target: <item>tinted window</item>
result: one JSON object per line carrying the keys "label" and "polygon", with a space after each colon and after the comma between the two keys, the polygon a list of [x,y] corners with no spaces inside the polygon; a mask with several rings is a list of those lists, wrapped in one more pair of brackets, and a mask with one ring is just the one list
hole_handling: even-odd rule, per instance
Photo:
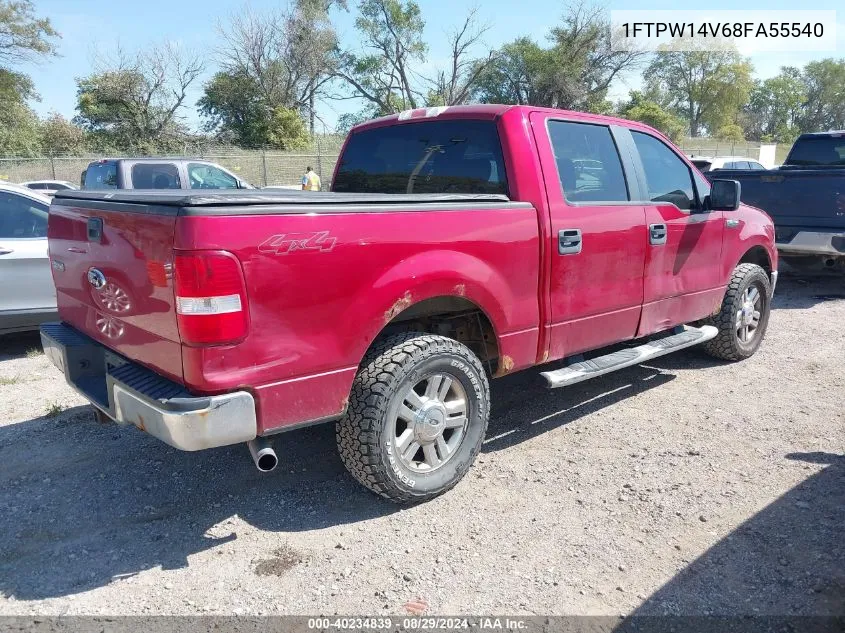
{"label": "tinted window", "polygon": [[793,147],[786,161],[788,165],[822,166],[845,165],[845,136],[834,136],[828,137],[820,136],[799,138]]}
{"label": "tinted window", "polygon": [[238,180],[231,175],[216,167],[207,164],[195,163],[190,163],[188,167],[189,184],[191,189],[233,189],[238,188]]}
{"label": "tinted window", "polygon": [[91,163],[84,173],[83,188],[88,189],[113,189],[117,188],[117,167],[116,163]]}
{"label": "tinted window", "polygon": [[21,195],[0,191],[0,238],[46,238],[47,232],[48,206],[44,204]]}
{"label": "tinted window", "polygon": [[332,189],[339,192],[427,193],[476,193],[507,194],[506,178],[500,143],[495,123],[490,121],[455,120],[451,121],[423,121],[366,130],[352,134],[342,155]]}
{"label": "tinted window", "polygon": [[710,161],[702,160],[693,160],[691,161],[700,171],[705,172],[710,169],[712,163]]}
{"label": "tinted window", "polygon": [[37,190],[44,190],[48,188],[48,186],[44,183],[30,183],[26,185],[28,189]]}
{"label": "tinted window", "polygon": [[51,183],[51,188],[55,190],[66,190],[71,189],[73,188],[63,183],[55,182],[57,183]]}
{"label": "tinted window", "polygon": [[691,209],[694,198],[694,192],[690,170],[684,162],[667,146],[656,138],[644,133],[632,131],[633,138],[640,155],[646,177],[649,197],[650,201],[672,203],[682,210]]}
{"label": "tinted window", "polygon": [[178,169],[176,165],[167,163],[137,163],[131,168],[133,189],[180,189],[181,187]]}
{"label": "tinted window", "polygon": [[608,127],[596,125],[556,121],[549,121],[549,134],[556,161],[559,179],[565,198],[570,202],[593,201],[624,201],[629,199],[627,188],[618,152]]}
{"label": "tinted window", "polygon": [[749,169],[756,170],[765,170],[765,167],[761,164],[757,162],[753,161],[749,161],[748,163],[749,165]]}

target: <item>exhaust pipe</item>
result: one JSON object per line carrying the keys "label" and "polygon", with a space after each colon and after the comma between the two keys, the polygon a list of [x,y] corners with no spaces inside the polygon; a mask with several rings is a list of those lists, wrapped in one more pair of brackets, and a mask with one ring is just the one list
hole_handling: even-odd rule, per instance
{"label": "exhaust pipe", "polygon": [[262,472],[269,472],[275,469],[278,463],[278,458],[269,440],[263,437],[258,437],[247,442],[248,447],[253,460],[258,470]]}

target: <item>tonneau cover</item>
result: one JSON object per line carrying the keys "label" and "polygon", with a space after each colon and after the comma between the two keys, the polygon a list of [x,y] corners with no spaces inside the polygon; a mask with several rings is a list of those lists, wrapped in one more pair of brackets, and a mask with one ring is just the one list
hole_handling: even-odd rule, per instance
{"label": "tonneau cover", "polygon": [[494,203],[509,202],[508,196],[497,194],[400,194],[318,192],[295,190],[128,190],[62,190],[55,193],[54,203],[72,205],[74,200],[128,203],[162,206],[185,207],[242,206],[257,205],[333,205],[354,204],[361,205],[404,204],[413,205],[443,203]]}

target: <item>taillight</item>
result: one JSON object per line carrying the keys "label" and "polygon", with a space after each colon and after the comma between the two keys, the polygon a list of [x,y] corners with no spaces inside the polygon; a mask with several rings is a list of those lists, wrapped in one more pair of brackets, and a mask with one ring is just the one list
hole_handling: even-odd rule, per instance
{"label": "taillight", "polygon": [[176,308],[179,331],[183,342],[198,345],[209,345],[233,343],[245,338],[248,330],[247,300],[243,273],[239,262],[235,256],[224,251],[193,251],[177,253],[174,260]]}

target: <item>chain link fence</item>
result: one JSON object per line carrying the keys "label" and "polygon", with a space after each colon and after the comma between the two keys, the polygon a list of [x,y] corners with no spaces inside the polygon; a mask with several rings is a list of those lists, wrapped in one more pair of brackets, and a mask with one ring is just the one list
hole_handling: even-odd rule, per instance
{"label": "chain link fence", "polygon": [[[219,164],[255,186],[295,186],[300,184],[303,175],[310,166],[321,178],[324,190],[329,187],[344,136],[329,135],[314,138],[304,150],[284,151],[264,149],[248,150],[234,147],[185,144],[183,153],[179,155],[152,155],[158,158],[195,158]],[[137,158],[141,155],[125,153],[105,155],[21,157],[12,156],[0,157],[0,180],[17,183],[34,180],[48,179],[63,180],[78,184],[82,173],[91,161],[103,158]]]}
{"label": "chain link fence", "polygon": [[686,138],[680,144],[680,150],[689,155],[714,156],[740,156],[750,158],[757,160],[759,156],[761,144],[747,141],[736,142],[705,138]]}

